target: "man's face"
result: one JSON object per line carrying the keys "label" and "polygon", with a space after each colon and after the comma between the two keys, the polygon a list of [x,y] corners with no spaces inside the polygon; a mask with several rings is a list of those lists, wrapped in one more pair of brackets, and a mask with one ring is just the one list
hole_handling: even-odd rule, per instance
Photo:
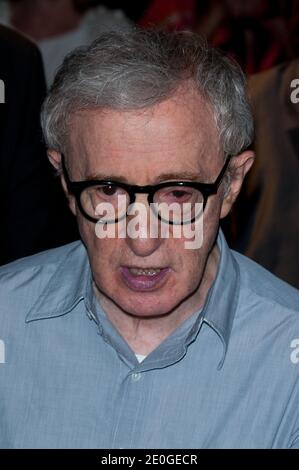
{"label": "man's face", "polygon": [[[211,110],[201,97],[194,90],[181,90],[173,97],[149,109],[129,112],[109,110],[103,111],[95,110],[82,112],[73,118],[70,148],[66,158],[70,179],[76,181],[105,176],[109,176],[112,180],[125,179],[129,184],[144,185],[152,185],[162,181],[194,179],[203,182],[213,182],[222,168],[223,156],[220,150],[218,134]],[[205,267],[218,230],[223,192],[221,188],[216,195],[210,197],[206,206],[204,216],[203,245],[198,249],[185,249],[185,238],[113,238],[99,239],[95,233],[95,225],[84,218],[79,211],[72,197],[70,203],[72,211],[77,215],[81,236],[87,248],[95,284],[98,290],[99,297],[112,306],[130,314],[142,317],[163,315],[176,309],[183,303],[186,310],[195,311],[199,304],[199,297],[198,293]],[[131,268],[156,269],[163,269],[163,273],[153,285],[136,286]],[[138,194],[135,201],[147,203],[147,195]]]}

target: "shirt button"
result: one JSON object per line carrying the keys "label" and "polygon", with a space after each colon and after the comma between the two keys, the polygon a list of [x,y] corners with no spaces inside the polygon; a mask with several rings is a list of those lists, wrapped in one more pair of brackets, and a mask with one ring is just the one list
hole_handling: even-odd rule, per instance
{"label": "shirt button", "polygon": [[133,373],[132,376],[132,381],[136,382],[140,380],[141,376],[141,373]]}

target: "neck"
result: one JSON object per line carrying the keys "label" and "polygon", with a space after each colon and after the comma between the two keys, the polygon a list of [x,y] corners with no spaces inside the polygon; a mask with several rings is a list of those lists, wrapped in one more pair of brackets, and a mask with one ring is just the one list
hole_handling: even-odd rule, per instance
{"label": "neck", "polygon": [[130,315],[123,311],[104,296],[101,295],[94,285],[95,294],[99,302],[106,313],[108,318],[126,341],[134,352],[144,355],[147,355],[155,349],[173,332],[185,321],[189,318],[204,305],[209,290],[213,283],[216,276],[220,258],[220,251],[215,243],[208,257],[199,286],[196,291],[176,308],[167,314],[161,317],[142,318]]}

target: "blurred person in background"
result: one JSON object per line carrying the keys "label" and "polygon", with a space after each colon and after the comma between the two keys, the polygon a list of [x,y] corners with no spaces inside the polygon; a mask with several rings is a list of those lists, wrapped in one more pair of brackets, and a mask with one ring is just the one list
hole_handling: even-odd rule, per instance
{"label": "blurred person in background", "polygon": [[[299,185],[299,105],[298,100],[299,58],[295,58],[259,74],[253,75],[249,80],[249,89],[256,128],[254,146],[256,161],[242,188],[239,198],[230,215],[223,226],[231,247],[245,254],[287,282],[299,288]],[[288,52],[290,56],[298,56],[298,32],[299,2],[294,2],[290,15]]]}
{"label": "blurred person in background", "polygon": [[45,68],[46,79],[48,88],[51,84],[56,70],[62,62],[67,53],[79,46],[89,44],[96,38],[98,34],[106,30],[115,29],[123,30],[130,27],[130,23],[121,10],[111,10],[104,6],[99,1],[91,0],[6,0],[1,4],[0,19],[3,23],[10,25],[37,42],[42,54]]}
{"label": "blurred person in background", "polygon": [[221,1],[213,0],[205,3],[204,10],[200,2],[197,4],[198,18],[196,29],[199,33],[205,35],[211,45],[219,48],[236,59],[246,73],[250,74],[265,70],[287,59],[287,32],[284,14],[286,10],[280,1],[271,2],[267,0],[227,0]]}
{"label": "blurred person in background", "polygon": [[40,108],[46,93],[45,81],[41,57],[37,47],[30,41],[11,29],[0,25],[0,79],[5,83],[5,103],[0,103],[0,189],[1,211],[0,250],[0,264],[5,264],[15,259],[30,255],[42,250],[55,247],[76,239],[78,234],[75,224],[69,214],[61,189],[47,160],[45,148],[42,142],[42,136],[40,126]]}
{"label": "blurred person in background", "polygon": [[265,0],[204,0],[200,1],[190,0],[151,0],[137,24],[143,27],[155,25],[169,31],[186,29],[195,31],[206,38],[211,45],[219,48],[234,57],[246,73],[250,74],[265,70],[283,61],[288,57],[287,48],[287,37],[286,18],[292,9],[280,0],[273,1]]}

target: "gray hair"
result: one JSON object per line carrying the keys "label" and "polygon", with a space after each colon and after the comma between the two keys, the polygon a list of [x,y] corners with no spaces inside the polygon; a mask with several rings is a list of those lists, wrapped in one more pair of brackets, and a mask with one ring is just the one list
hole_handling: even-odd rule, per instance
{"label": "gray hair", "polygon": [[49,93],[43,105],[41,117],[43,132],[47,147],[63,153],[67,142],[69,118],[78,110],[93,108],[109,108],[117,110],[134,110],[150,107],[170,97],[184,81],[191,80],[212,108],[219,133],[221,145],[225,154],[237,155],[249,146],[253,138],[253,124],[251,112],[246,96],[246,84],[245,77],[239,66],[216,49],[210,47],[197,34],[189,32],[178,32],[170,33],[154,30],[141,30],[137,28],[128,32],[108,32],[101,35],[90,45],[78,48],[68,55],[59,69]]}

